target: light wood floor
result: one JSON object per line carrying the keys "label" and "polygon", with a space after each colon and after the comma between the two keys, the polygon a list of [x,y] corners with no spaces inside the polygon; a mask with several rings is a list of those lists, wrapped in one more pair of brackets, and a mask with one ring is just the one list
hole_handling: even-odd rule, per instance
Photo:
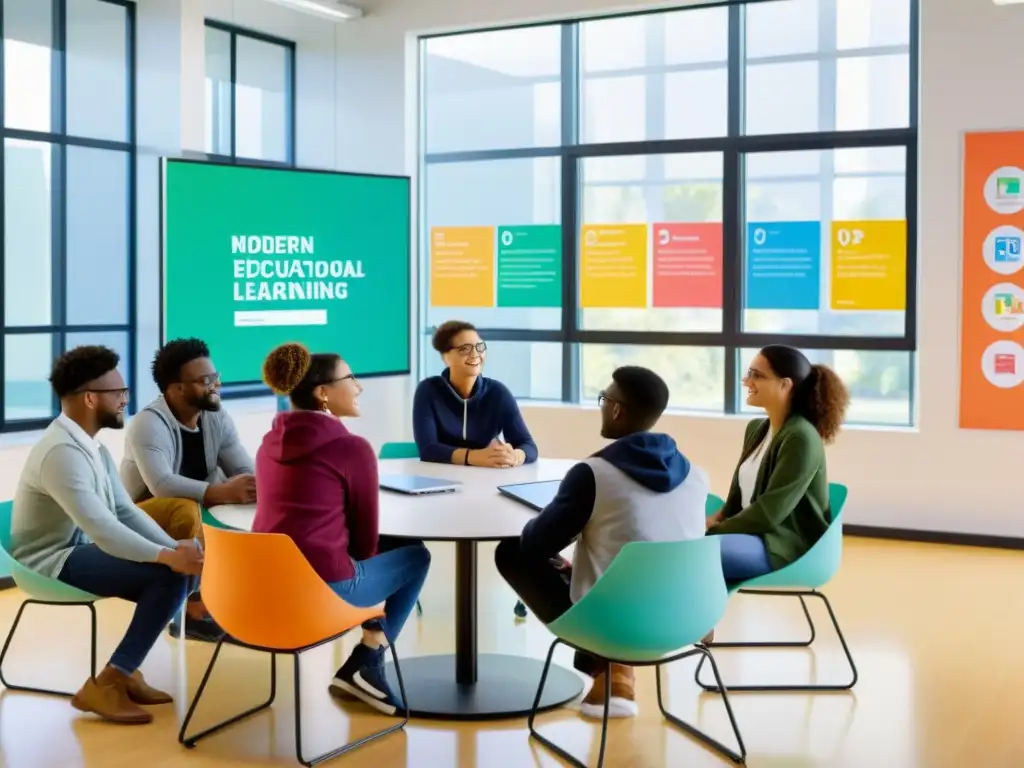
{"label": "light wood floor", "polygon": [[[1019,714],[1024,706],[1024,655],[1019,651],[1024,623],[1024,553],[848,539],[842,573],[827,589],[862,675],[853,694],[733,694],[733,706],[749,750],[748,765],[756,767],[1007,768],[1024,765],[1024,747]],[[0,691],[0,766],[8,768],[114,767],[141,764],[147,768],[293,765],[291,666],[284,664],[276,707],[186,750],[176,743],[176,732],[213,647],[163,637],[143,667],[151,682],[176,694],[177,704],[162,708],[154,725],[118,728],[74,711],[66,700]],[[528,740],[525,721],[466,725],[414,722],[405,731],[331,763],[409,768],[558,766],[562,763]],[[8,664],[9,678],[77,689],[87,668],[87,616],[83,609],[32,607],[18,632]],[[639,718],[612,724],[606,766],[701,768],[729,764],[663,722],[655,702],[653,670],[638,672]],[[387,719],[337,704],[326,693],[328,680],[353,640],[317,650],[303,658],[306,748],[316,752],[381,726]],[[817,651],[717,651],[726,682],[816,677],[821,683],[847,674],[822,606],[811,603],[820,631]],[[410,622],[398,646],[404,656],[449,651],[453,645],[453,550],[438,544],[423,601],[426,616]],[[512,593],[495,576],[483,551],[481,649],[544,656],[550,636],[535,620],[515,625]],[[228,647],[196,722],[200,725],[264,700],[267,659],[254,652]],[[801,637],[806,630],[796,600],[737,596],[719,630],[719,639]],[[668,669],[670,708],[725,740],[729,731],[720,698],[697,692],[689,659]],[[543,718],[549,733],[580,755],[596,754],[598,730],[569,709]],[[130,605],[107,600],[99,605],[101,661],[109,655],[130,618]],[[0,593],[0,631],[6,633],[22,596],[15,590]]]}

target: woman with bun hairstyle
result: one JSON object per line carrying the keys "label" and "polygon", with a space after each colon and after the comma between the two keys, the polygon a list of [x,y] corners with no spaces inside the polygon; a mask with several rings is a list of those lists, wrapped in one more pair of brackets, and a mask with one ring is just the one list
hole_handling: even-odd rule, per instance
{"label": "woman with bun hairstyle", "polygon": [[523,419],[517,403],[508,388],[499,381],[481,376],[487,348],[472,324],[455,320],[445,322],[436,329],[432,343],[447,367],[440,375],[427,378],[420,382],[415,393],[413,405],[414,438],[422,461],[499,468],[508,468],[535,461],[538,455],[537,447]]}
{"label": "woman with bun hairstyle", "polygon": [[337,354],[311,354],[300,344],[284,344],[271,352],[263,364],[263,379],[276,394],[289,396],[293,410],[277,413],[270,431],[265,435],[256,456],[257,508],[252,531],[263,533],[284,533],[291,537],[319,576],[349,603],[363,608],[385,602],[385,619],[364,624],[362,640],[335,675],[329,690],[334,696],[353,696],[389,716],[405,706],[389,687],[384,672],[385,650],[397,638],[417,601],[430,567],[430,552],[420,543],[378,553],[379,464],[369,441],[350,432],[339,419],[359,416],[358,397],[363,390],[348,366]]}
{"label": "woman with bun hairstyle", "polygon": [[849,399],[847,389],[835,372],[827,366],[811,363],[798,349],[783,345],[772,345],[762,348],[742,380],[748,391],[747,404],[764,408],[767,418],[754,419],[748,424],[739,461],[724,508],[707,519],[708,535],[720,535],[724,578],[730,582],[746,580],[776,570],[800,558],[821,536],[830,524],[829,493],[824,446],[834,440],[842,425]]}

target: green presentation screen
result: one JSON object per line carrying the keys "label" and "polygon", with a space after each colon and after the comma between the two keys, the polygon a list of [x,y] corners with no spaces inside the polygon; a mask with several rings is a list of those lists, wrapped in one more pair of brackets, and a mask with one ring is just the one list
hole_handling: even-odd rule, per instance
{"label": "green presentation screen", "polygon": [[410,371],[410,184],[409,178],[217,164],[190,160],[165,159],[162,176],[162,339],[197,337],[205,341],[224,384],[258,383],[265,354],[281,343],[298,341],[314,352],[338,352],[359,376],[406,374]]}

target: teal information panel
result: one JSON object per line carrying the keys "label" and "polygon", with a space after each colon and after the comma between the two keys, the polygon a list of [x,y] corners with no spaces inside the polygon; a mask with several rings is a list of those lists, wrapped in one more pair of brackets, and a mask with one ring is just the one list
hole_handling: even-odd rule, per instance
{"label": "teal information panel", "polygon": [[516,227],[499,227],[497,231],[498,242],[497,247],[497,306],[502,307],[560,307],[562,286],[561,273],[562,251],[561,244],[562,238],[561,227],[557,225],[525,225]]}
{"label": "teal information panel", "polygon": [[298,341],[314,352],[339,352],[357,375],[404,374],[410,370],[410,183],[408,178],[220,165],[194,161],[166,160],[163,171],[163,340],[194,336],[205,340],[224,383],[259,382],[265,354],[281,343]]}

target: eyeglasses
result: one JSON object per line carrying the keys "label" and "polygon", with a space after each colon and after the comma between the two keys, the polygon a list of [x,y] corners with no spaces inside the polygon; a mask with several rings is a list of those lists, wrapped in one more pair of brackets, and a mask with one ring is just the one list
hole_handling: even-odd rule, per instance
{"label": "eyeglasses", "polygon": [[606,395],[606,393],[602,390],[598,395],[598,405],[603,406],[607,402],[615,404],[623,404],[622,401],[612,398]]}
{"label": "eyeglasses", "polygon": [[351,380],[354,382],[358,383],[356,376],[351,373],[347,375],[336,379],[332,379],[330,383],[339,383],[346,380]]}
{"label": "eyeglasses", "polygon": [[130,393],[130,388],[126,387],[124,388],[92,389],[84,389],[76,390],[73,394],[85,394],[89,393],[94,394],[117,394],[122,399],[127,399]]}
{"label": "eyeglasses", "polygon": [[466,357],[469,357],[474,350],[479,354],[483,354],[487,350],[487,346],[485,342],[481,341],[474,344],[465,344],[451,349],[456,352],[461,356]]}
{"label": "eyeglasses", "polygon": [[214,373],[208,374],[192,379],[182,381],[181,384],[199,384],[205,388],[209,388],[215,385],[221,381],[220,373],[215,372]]}
{"label": "eyeglasses", "polygon": [[758,370],[750,367],[746,373],[746,378],[756,380],[766,380],[770,378],[768,375]]}

